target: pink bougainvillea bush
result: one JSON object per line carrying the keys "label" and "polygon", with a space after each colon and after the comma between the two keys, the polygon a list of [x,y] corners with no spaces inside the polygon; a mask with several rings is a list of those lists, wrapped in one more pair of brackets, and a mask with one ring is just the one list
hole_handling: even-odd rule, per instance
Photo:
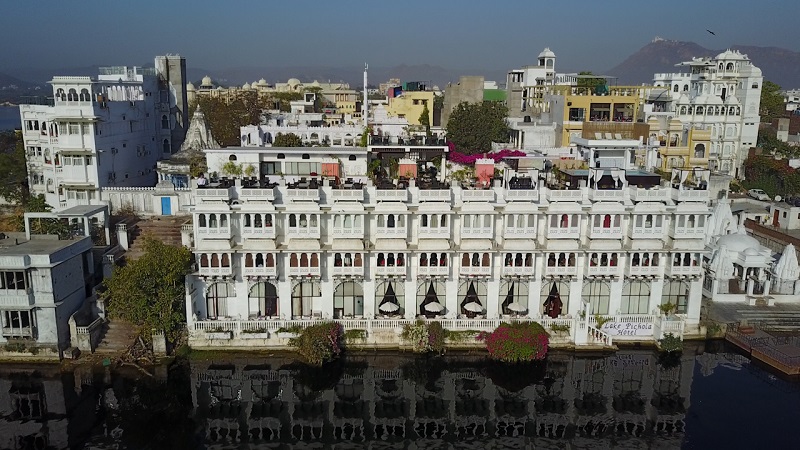
{"label": "pink bougainvillea bush", "polygon": [[290,339],[289,344],[297,348],[297,352],[304,358],[307,363],[319,366],[338,357],[342,351],[342,346],[343,328],[341,324],[331,322],[327,322],[307,327],[303,329],[298,337]]}
{"label": "pink bougainvillea bush", "polygon": [[547,353],[549,342],[549,335],[540,324],[533,322],[517,322],[513,323],[503,323],[491,333],[484,332],[479,335],[478,339],[485,342],[491,358],[510,363],[535,361],[544,359]]}
{"label": "pink bougainvillea bush", "polygon": [[465,165],[474,165],[477,159],[486,158],[493,159],[496,163],[504,158],[511,157],[518,157],[525,156],[527,153],[516,150],[505,149],[492,153],[467,155],[455,151],[451,149],[448,155],[448,159],[455,163]]}

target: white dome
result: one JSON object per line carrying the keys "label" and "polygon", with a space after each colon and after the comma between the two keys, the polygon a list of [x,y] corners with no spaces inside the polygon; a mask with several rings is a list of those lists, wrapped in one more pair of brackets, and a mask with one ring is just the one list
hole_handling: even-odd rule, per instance
{"label": "white dome", "polygon": [[291,86],[296,86],[301,84],[300,80],[299,80],[295,78],[290,78],[287,82],[288,85]]}
{"label": "white dome", "polygon": [[555,58],[557,56],[547,47],[537,56],[540,58],[547,58],[547,57],[551,58]]}
{"label": "white dome", "polygon": [[252,87],[251,86],[249,83],[245,83],[242,87],[242,89],[247,90],[248,90]]}
{"label": "white dome", "polygon": [[747,248],[744,252],[745,255],[752,256],[756,256],[760,255],[759,249],[758,251],[757,249],[750,247],[752,248]]}
{"label": "white dome", "polygon": [[201,86],[213,86],[212,79],[208,76],[204,76],[201,82]]}
{"label": "white dome", "polygon": [[751,249],[755,251],[755,254],[760,254],[761,246],[757,239],[745,234],[737,233],[732,233],[719,238],[716,245],[719,247],[725,246],[729,250],[738,253],[751,254],[746,252]]}
{"label": "white dome", "polygon": [[718,60],[747,60],[746,56],[737,51],[729,49],[717,55],[716,58]]}
{"label": "white dome", "polygon": [[267,81],[263,78],[258,81],[257,85],[262,86],[266,86],[268,85]]}
{"label": "white dome", "polygon": [[187,82],[186,89],[188,91],[195,91],[196,89],[193,83],[189,82],[188,84]]}

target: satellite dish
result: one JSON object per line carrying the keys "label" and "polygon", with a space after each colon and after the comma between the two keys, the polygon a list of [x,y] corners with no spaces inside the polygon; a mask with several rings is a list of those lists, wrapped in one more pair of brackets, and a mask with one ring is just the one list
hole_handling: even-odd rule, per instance
{"label": "satellite dish", "polygon": [[779,195],[777,195],[774,197],[774,201],[776,202],[780,202],[782,199],[783,198]]}

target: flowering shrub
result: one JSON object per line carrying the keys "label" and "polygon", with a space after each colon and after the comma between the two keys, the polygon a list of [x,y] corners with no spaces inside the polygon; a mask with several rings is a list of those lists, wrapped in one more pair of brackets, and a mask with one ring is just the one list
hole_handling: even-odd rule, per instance
{"label": "flowering shrub", "polygon": [[525,152],[514,150],[504,149],[494,153],[478,154],[467,155],[455,151],[451,149],[451,150],[448,154],[448,159],[455,163],[465,165],[474,165],[477,159],[486,158],[493,159],[496,163],[506,157],[525,156]]}
{"label": "flowering shrub", "polygon": [[517,322],[513,323],[503,323],[491,333],[483,332],[478,336],[478,340],[484,341],[491,358],[506,362],[524,362],[544,359],[547,353],[549,341],[548,334],[540,324],[533,322]]}
{"label": "flowering shrub", "polygon": [[402,339],[410,343],[414,352],[421,353],[426,353],[431,352],[442,353],[444,349],[445,332],[440,323],[434,322],[427,324],[422,321],[417,321],[413,324],[405,325],[401,335]]}
{"label": "flowering shrub", "polygon": [[307,327],[301,331],[298,337],[290,339],[289,344],[297,348],[298,353],[310,364],[319,366],[338,357],[342,350],[343,328],[339,323],[329,322]]}

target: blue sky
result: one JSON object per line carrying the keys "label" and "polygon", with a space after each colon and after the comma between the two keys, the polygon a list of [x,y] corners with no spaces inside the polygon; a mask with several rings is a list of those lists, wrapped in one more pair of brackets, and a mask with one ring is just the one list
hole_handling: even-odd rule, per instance
{"label": "blue sky", "polygon": [[[375,67],[402,64],[429,64],[452,68],[510,68],[534,63],[541,48],[548,46],[558,55],[557,67],[564,70],[604,70],[612,67],[657,36],[695,42],[710,49],[721,49],[734,44],[784,47],[798,52],[800,41],[791,37],[800,13],[800,0],[735,0],[651,1],[647,0],[493,1],[408,0],[401,2],[355,0],[323,1],[294,0],[272,1],[207,0],[183,1],[159,0],[116,1],[109,0],[53,1],[3,1],[3,28],[0,34],[0,72],[11,67],[71,67],[95,64],[150,64],[154,55],[170,52],[185,55],[190,67],[213,70],[226,68],[307,65],[341,67],[369,63]],[[715,30],[716,36],[709,35],[705,29]]]}

